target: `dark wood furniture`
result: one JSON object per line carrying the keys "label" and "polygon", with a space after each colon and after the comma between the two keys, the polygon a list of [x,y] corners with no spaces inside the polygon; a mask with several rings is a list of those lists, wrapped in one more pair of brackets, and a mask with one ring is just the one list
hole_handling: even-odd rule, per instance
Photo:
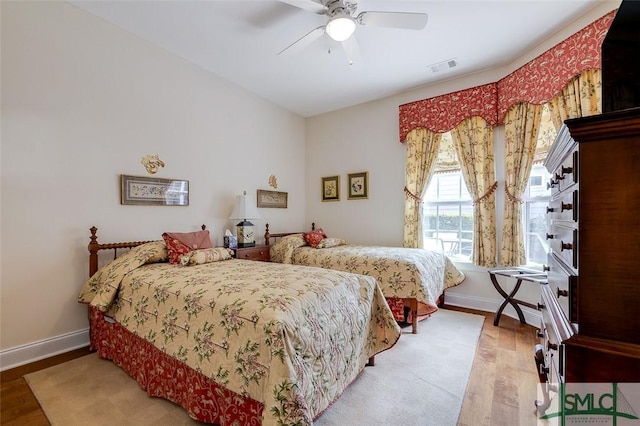
{"label": "dark wood furniture", "polygon": [[637,276],[640,253],[640,184],[640,107],[566,121],[544,164],[551,173],[552,199],[548,208],[550,223],[547,237],[551,248],[548,258],[548,285],[542,285],[542,324],[537,359],[541,380],[548,383],[551,389],[562,383],[640,382],[640,285]]}
{"label": "dark wood furniture", "polygon": [[270,258],[269,245],[255,245],[257,246],[249,247],[231,249],[234,251],[234,257],[238,259],[269,262]]}
{"label": "dark wood furniture", "polygon": [[[521,323],[526,324],[525,318],[520,306],[524,306],[538,310],[540,306],[515,298],[523,281],[537,284],[546,284],[547,280],[546,273],[521,267],[506,269],[499,269],[489,270],[490,279],[494,287],[504,299],[504,300],[496,312],[494,318],[493,325],[498,326],[504,309],[509,304],[513,307],[516,312]],[[511,292],[507,294],[498,281],[497,276],[503,276],[516,279],[516,283]]]}

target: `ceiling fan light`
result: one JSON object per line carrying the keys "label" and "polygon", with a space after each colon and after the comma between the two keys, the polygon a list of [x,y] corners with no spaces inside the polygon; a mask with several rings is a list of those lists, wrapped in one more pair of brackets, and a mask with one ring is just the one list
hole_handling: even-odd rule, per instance
{"label": "ceiling fan light", "polygon": [[354,32],[356,28],[356,23],[353,18],[347,15],[336,15],[330,20],[326,26],[326,31],[329,36],[336,41],[341,42],[349,39]]}

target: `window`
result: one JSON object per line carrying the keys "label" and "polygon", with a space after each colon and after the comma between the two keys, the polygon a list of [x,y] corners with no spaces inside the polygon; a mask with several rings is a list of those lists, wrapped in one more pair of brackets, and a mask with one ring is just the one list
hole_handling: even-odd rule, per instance
{"label": "window", "polygon": [[549,111],[545,104],[542,114],[534,160],[527,187],[523,196],[522,217],[524,241],[527,266],[538,266],[547,263],[547,253],[549,248],[546,236],[548,217],[546,209],[550,200],[550,190],[547,186],[551,176],[542,164],[550,148],[556,137],[556,131],[553,125]]}
{"label": "window", "polygon": [[[523,202],[522,209],[522,221],[524,228],[524,241],[527,264],[533,266],[546,264],[547,252],[549,247],[546,238],[546,232],[548,228],[548,216],[546,211],[550,198],[550,191],[546,186],[546,182],[549,182],[550,175],[542,164],[539,163],[532,166],[531,176],[529,180],[529,184],[522,198]],[[537,181],[545,182],[545,184],[533,185]]]}
{"label": "window", "polygon": [[450,133],[444,133],[442,139],[435,172],[423,197],[424,201],[422,214],[423,222],[423,238],[425,248],[433,249],[443,252],[454,260],[463,261],[469,261],[473,245],[473,203],[462,176]]}
{"label": "window", "polygon": [[458,172],[440,173],[433,176],[427,191],[423,208],[423,228],[425,247],[433,246],[455,260],[469,260],[471,254],[473,242],[473,204],[462,177],[462,173]]}

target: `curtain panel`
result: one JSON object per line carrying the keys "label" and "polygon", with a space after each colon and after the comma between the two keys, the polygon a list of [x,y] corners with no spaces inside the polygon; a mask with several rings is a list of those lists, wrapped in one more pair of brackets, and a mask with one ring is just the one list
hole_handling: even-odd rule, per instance
{"label": "curtain panel", "polygon": [[482,118],[476,116],[464,120],[451,131],[459,160],[464,181],[474,201],[474,222],[472,262],[478,266],[491,267],[496,266],[496,230],[495,191],[497,187],[494,168],[494,157],[493,126]]}
{"label": "curtain panel", "polygon": [[526,103],[521,103],[514,106],[509,110],[505,119],[505,198],[501,256],[501,264],[505,266],[517,266],[526,263],[526,257],[522,221],[522,196],[526,189],[536,150],[538,135],[542,114],[542,106]]}
{"label": "curtain panel", "polygon": [[422,243],[421,211],[422,203],[422,195],[429,182],[436,160],[442,135],[423,128],[419,128],[411,131],[407,137],[406,165],[405,206],[403,246],[411,248],[421,247]]}

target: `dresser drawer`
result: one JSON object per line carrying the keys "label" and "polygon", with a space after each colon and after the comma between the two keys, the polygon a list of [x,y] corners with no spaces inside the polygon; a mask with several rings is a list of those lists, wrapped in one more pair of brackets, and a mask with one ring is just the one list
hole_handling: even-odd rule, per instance
{"label": "dresser drawer", "polygon": [[547,233],[547,237],[551,250],[554,253],[567,264],[576,269],[578,268],[578,230],[574,228],[556,225],[552,225],[551,228],[550,233]]}
{"label": "dresser drawer", "polygon": [[238,259],[250,260],[259,261],[270,261],[270,255],[269,246],[263,245],[265,246],[260,246],[240,248],[235,249],[235,257]]}
{"label": "dresser drawer", "polygon": [[551,220],[557,221],[578,222],[578,190],[576,189],[564,192],[557,195],[551,200],[547,209],[547,212]]}
{"label": "dresser drawer", "polygon": [[578,150],[576,149],[564,159],[561,166],[553,173],[552,179],[555,183],[554,188],[556,192],[563,191],[578,182]]}
{"label": "dresser drawer", "polygon": [[562,311],[571,323],[578,323],[578,308],[577,304],[578,286],[578,276],[565,265],[553,252],[548,255],[548,268],[547,277],[548,283],[551,293],[556,297],[558,304]]}
{"label": "dresser drawer", "polygon": [[542,341],[543,349],[545,356],[545,362],[548,362],[547,366],[556,371],[560,379],[564,376],[564,347],[563,342],[573,335],[574,331],[557,302],[555,295],[553,294],[549,285],[541,285],[541,307],[543,330]]}

